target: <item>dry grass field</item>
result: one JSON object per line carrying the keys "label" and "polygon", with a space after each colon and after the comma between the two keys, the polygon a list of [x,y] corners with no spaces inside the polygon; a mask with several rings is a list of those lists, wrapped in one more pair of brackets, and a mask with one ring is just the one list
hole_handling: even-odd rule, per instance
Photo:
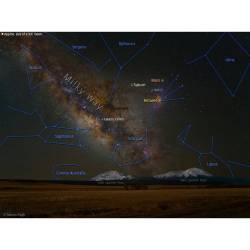
{"label": "dry grass field", "polygon": [[150,186],[137,190],[132,188],[127,190],[122,186],[92,186],[38,182],[26,182],[0,181],[0,217],[10,218],[13,217],[24,217],[75,218],[107,218],[128,217],[139,218],[144,217],[148,218],[157,217],[183,218],[212,217],[250,217],[250,188],[212,188],[185,186]]}

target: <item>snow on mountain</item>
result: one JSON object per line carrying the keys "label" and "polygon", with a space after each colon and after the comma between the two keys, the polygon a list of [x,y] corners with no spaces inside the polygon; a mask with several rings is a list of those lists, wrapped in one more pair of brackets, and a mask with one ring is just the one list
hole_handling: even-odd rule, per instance
{"label": "snow on mountain", "polygon": [[114,170],[110,170],[112,171],[109,171],[99,174],[96,176],[90,179],[93,181],[103,181],[120,180],[131,180],[133,177],[129,175],[124,175],[124,174]]}
{"label": "snow on mountain", "polygon": [[166,172],[168,173],[160,174],[153,177],[159,179],[176,178],[182,178],[199,177],[210,177],[213,175],[201,169],[197,168],[191,168],[183,171],[181,170],[172,171]]}

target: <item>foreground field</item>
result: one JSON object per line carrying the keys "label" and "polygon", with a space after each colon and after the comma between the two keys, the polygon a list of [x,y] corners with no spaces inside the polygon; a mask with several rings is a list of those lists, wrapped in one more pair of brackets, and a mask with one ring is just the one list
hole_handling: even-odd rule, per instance
{"label": "foreground field", "polygon": [[150,186],[141,190],[137,190],[133,189],[127,190],[122,187],[83,186],[81,185],[58,184],[39,182],[14,182],[0,181],[0,217],[66,217],[148,217],[242,217],[250,217],[250,188],[210,188],[182,187]]}

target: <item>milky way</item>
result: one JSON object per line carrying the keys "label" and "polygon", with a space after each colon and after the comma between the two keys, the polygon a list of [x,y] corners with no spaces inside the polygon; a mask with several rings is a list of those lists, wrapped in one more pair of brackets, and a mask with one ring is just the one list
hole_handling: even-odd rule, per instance
{"label": "milky way", "polygon": [[[19,177],[28,173],[33,176],[37,170],[45,178],[50,178],[53,167],[58,164],[77,163],[85,170],[87,179],[99,173],[113,169],[137,176],[150,176],[171,170],[195,167],[200,163],[195,149],[207,152],[212,135],[217,146],[218,154],[222,159],[240,159],[247,164],[247,146],[236,152],[231,147],[230,137],[237,145],[248,144],[247,138],[240,134],[238,137],[230,136],[234,130],[240,131],[240,126],[246,126],[243,117],[249,106],[246,102],[248,89],[243,83],[235,98],[228,97],[221,84],[217,82],[203,61],[191,67],[186,64],[191,52],[196,55],[204,47],[209,46],[209,41],[217,37],[211,33],[210,38],[200,35],[202,43],[199,47],[195,46],[196,34],[188,37],[183,34],[183,38],[191,40],[183,47],[178,34],[158,34],[154,37],[148,33],[135,34],[131,33],[117,34],[105,34],[102,38],[98,33],[60,34],[44,34],[37,36],[11,37],[1,37],[2,68],[7,67],[1,73],[3,81],[2,83],[1,116],[8,118],[2,124],[2,137],[26,135],[25,139],[8,140],[2,149],[3,157],[8,161],[8,156],[16,152],[22,163],[25,148],[29,148],[32,156],[24,164],[32,170],[21,173],[19,162],[12,162],[13,169]],[[47,139],[52,135],[62,142],[68,141],[77,147],[64,147],[59,144],[45,144],[40,135]],[[184,146],[177,137],[187,125],[192,123],[193,126]],[[206,169],[220,175],[228,175],[228,169],[223,165],[218,169]],[[112,48],[112,54],[103,41],[103,37]],[[234,126],[232,121],[238,115],[238,124]],[[46,157],[39,159],[40,152],[44,152]],[[125,46],[135,47],[134,51]],[[42,131],[44,122],[46,128]],[[206,161],[216,161],[210,158]],[[206,163],[202,167],[207,168]]]}

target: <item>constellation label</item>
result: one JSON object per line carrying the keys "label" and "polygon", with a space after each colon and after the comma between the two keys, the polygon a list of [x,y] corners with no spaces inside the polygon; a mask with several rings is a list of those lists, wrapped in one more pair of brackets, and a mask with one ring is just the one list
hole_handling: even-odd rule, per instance
{"label": "constellation label", "polygon": [[75,50],[83,50],[87,49],[87,46],[85,45],[72,45],[72,49]]}
{"label": "constellation label", "polygon": [[52,169],[52,173],[55,180],[69,180],[73,178],[71,177],[82,177],[86,175],[86,172],[81,168],[80,164],[73,164],[69,163],[71,164],[59,164],[53,167]]}

